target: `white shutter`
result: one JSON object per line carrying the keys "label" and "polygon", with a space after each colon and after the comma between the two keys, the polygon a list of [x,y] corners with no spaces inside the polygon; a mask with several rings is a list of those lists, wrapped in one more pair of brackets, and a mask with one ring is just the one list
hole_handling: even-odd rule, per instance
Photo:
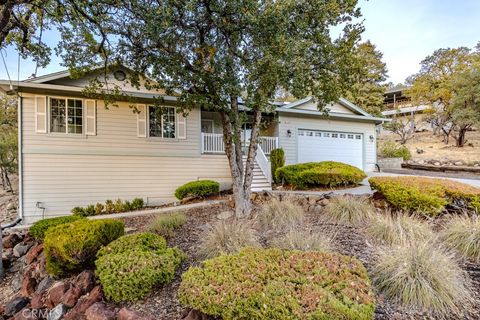
{"label": "white shutter", "polygon": [[86,135],[96,135],[96,101],[94,100],[85,100],[85,115],[86,122],[85,131]]}
{"label": "white shutter", "polygon": [[137,104],[137,136],[140,137],[147,137],[147,107],[148,106],[139,104],[138,106]]}
{"label": "white shutter", "polygon": [[183,116],[183,114],[179,113],[176,114],[177,122],[177,138],[180,139],[186,139],[186,117]]}
{"label": "white shutter", "polygon": [[45,96],[35,96],[35,132],[38,133],[47,133],[47,97]]}

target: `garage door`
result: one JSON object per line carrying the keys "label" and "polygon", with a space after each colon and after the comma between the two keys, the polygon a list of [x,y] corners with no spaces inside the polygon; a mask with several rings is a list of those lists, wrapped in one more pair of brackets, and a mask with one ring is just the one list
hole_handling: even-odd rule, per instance
{"label": "garage door", "polygon": [[359,133],[337,132],[310,130],[302,130],[304,129],[298,131],[298,162],[301,163],[308,162],[331,161],[336,161],[346,163],[357,167],[363,170],[363,135]]}

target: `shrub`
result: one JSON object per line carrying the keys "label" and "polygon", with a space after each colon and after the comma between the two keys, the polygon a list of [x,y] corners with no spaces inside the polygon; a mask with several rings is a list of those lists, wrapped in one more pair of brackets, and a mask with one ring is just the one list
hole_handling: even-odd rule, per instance
{"label": "shrub", "polygon": [[404,214],[400,214],[394,217],[389,213],[380,215],[380,214],[374,216],[370,219],[366,229],[367,234],[375,240],[381,243],[390,245],[395,244],[401,244],[405,241],[428,241],[429,239],[433,239],[433,232],[428,223],[413,217]]}
{"label": "shrub", "polygon": [[368,198],[347,195],[343,196],[339,196],[331,198],[324,210],[324,213],[327,220],[339,223],[351,224],[355,225],[366,221],[375,213],[375,208],[370,202]]}
{"label": "shrub", "polygon": [[189,182],[177,188],[175,192],[175,195],[177,199],[181,200],[187,197],[203,197],[218,193],[219,193],[220,189],[219,183],[211,180],[200,180]]}
{"label": "shrub", "polygon": [[124,204],[122,200],[121,199],[117,199],[114,203],[114,211],[118,213],[123,212],[124,210]]}
{"label": "shrub", "polygon": [[254,231],[251,227],[250,223],[244,220],[238,219],[227,221],[222,220],[215,223],[208,228],[200,237],[201,241],[199,247],[199,256],[206,258],[211,258],[222,254],[235,253],[245,247],[255,247],[260,246]]}
{"label": "shrub", "polygon": [[277,169],[283,167],[285,164],[285,159],[284,150],[281,148],[277,148],[279,149],[275,149],[271,150],[270,154],[271,170],[271,174],[275,182],[277,183],[282,182],[276,178],[276,173]]}
{"label": "shrub", "polygon": [[141,198],[134,198],[131,203],[132,209],[136,210],[144,207],[144,200]]}
{"label": "shrub", "polygon": [[480,209],[480,189],[472,186],[451,180],[419,177],[404,176],[402,177],[379,177],[369,178],[370,187],[383,195],[388,202],[396,208],[415,212],[420,212],[432,216],[437,215],[443,211],[448,204],[453,204],[466,205],[471,208]]}
{"label": "shrub", "polygon": [[276,231],[281,231],[299,223],[303,220],[305,213],[303,208],[289,200],[281,201],[275,198],[273,198],[264,203],[257,217],[258,225],[265,231],[271,230]]}
{"label": "shrub", "polygon": [[464,257],[473,259],[476,263],[480,263],[480,219],[477,217],[463,217],[453,217],[446,226],[444,231],[442,233],[442,240],[450,247],[461,253]]}
{"label": "shrub", "polygon": [[130,201],[127,200],[123,202],[122,211],[131,211],[133,209],[132,205]]}
{"label": "shrub", "polygon": [[165,239],[158,235],[146,233],[123,236],[114,241],[99,251],[96,263],[97,273],[105,294],[107,298],[117,302],[137,300],[143,298],[151,292],[153,288],[161,284],[168,283],[173,280],[175,271],[185,257],[182,251],[176,248],[167,248]]}
{"label": "shrub", "polygon": [[85,213],[85,209],[81,207],[77,207],[79,206],[75,207],[71,210],[71,212],[74,216],[78,216],[85,217],[86,215]]}
{"label": "shrub", "polygon": [[162,237],[158,235],[150,233],[135,233],[137,234],[126,235],[119,238],[113,241],[109,244],[98,251],[97,256],[99,258],[105,255],[112,254],[118,254],[123,253],[127,251],[146,252],[155,251],[162,251],[167,248],[166,240]]}
{"label": "shrub", "polygon": [[171,213],[155,217],[150,223],[149,231],[154,232],[166,237],[169,237],[173,235],[174,230],[180,228],[187,221],[186,217],[183,213],[177,212],[179,213]]}
{"label": "shrub", "polygon": [[108,214],[114,213],[115,210],[113,201],[111,200],[106,200],[105,205],[105,213]]}
{"label": "shrub", "polygon": [[466,274],[456,263],[452,256],[446,252],[433,241],[407,241],[400,245],[387,248],[381,251],[378,259],[371,271],[373,281],[379,291],[388,298],[399,304],[405,308],[412,309],[438,317],[444,317],[452,313],[459,313],[461,309],[465,310],[471,301],[470,283]]}
{"label": "shrub", "polygon": [[404,159],[402,160],[409,160],[413,157],[412,156],[408,148],[404,145],[400,145],[393,142],[387,142],[382,145],[382,146],[380,150],[380,155],[385,158],[398,158],[400,157]]}
{"label": "shrub", "polygon": [[361,170],[353,166],[338,162],[326,161],[324,162],[312,162],[285,166],[277,170],[276,174],[278,181],[282,181],[296,188],[303,189],[322,186],[325,187],[332,187],[359,184],[367,175]]}
{"label": "shrub", "polygon": [[104,206],[102,203],[96,203],[95,208],[95,215],[101,215],[103,212],[105,207]]}
{"label": "shrub", "polygon": [[55,226],[76,221],[83,218],[82,216],[76,215],[74,216],[68,216],[52,218],[44,219],[37,222],[32,225],[29,230],[30,234],[34,237],[38,239],[42,239],[43,240],[48,229]]}
{"label": "shrub", "polygon": [[97,251],[103,246],[116,239],[124,233],[124,225],[122,221],[108,220],[93,220],[81,219],[71,223],[58,225],[49,229],[45,236],[44,247],[46,259],[46,266],[47,270],[51,275],[60,276],[87,268],[93,263]]}
{"label": "shrub", "polygon": [[183,274],[178,296],[181,303],[206,314],[226,320],[236,319],[373,319],[375,306],[369,279],[363,265],[355,258],[332,253],[318,252],[284,251],[277,249],[261,249],[247,248],[236,254],[224,255],[204,262],[203,267],[192,267]]}
{"label": "shrub", "polygon": [[333,249],[332,236],[327,234],[317,233],[310,232],[301,230],[294,230],[292,229],[283,236],[274,239],[271,246],[282,249],[290,250],[313,251],[330,251]]}
{"label": "shrub", "polygon": [[87,216],[91,216],[95,215],[95,206],[92,204],[88,205],[88,206],[84,208],[84,214]]}

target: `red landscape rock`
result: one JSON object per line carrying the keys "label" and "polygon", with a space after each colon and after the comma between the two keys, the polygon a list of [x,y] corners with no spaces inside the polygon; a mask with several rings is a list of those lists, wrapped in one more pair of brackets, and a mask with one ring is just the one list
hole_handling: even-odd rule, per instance
{"label": "red landscape rock", "polygon": [[32,277],[31,272],[28,270],[24,273],[21,286],[21,292],[20,290],[21,295],[29,297],[30,296],[35,292],[36,285],[37,283],[36,279]]}
{"label": "red landscape rock", "polygon": [[95,303],[103,300],[103,293],[100,286],[96,286],[88,295],[82,296],[74,307],[65,315],[64,320],[75,320],[80,319],[85,312],[89,307]]}
{"label": "red landscape rock", "polygon": [[135,311],[131,310],[128,309],[124,307],[119,312],[117,316],[117,320],[154,320],[154,318],[152,317],[147,317],[142,315]]}
{"label": "red landscape rock", "polygon": [[34,293],[31,300],[31,308],[36,309],[38,309],[43,308],[44,304],[44,292],[39,292],[41,293]]}
{"label": "red landscape rock", "polygon": [[71,284],[60,281],[57,282],[52,285],[52,286],[48,291],[47,297],[45,305],[50,309],[54,307],[60,303],[61,302],[64,295],[69,289]]}
{"label": "red landscape rock", "polygon": [[181,320],[208,320],[209,318],[208,316],[204,314],[199,311],[195,310],[191,310],[186,317]]}
{"label": "red landscape rock", "polygon": [[63,304],[69,308],[71,308],[76,305],[77,301],[78,301],[82,294],[81,290],[75,286],[71,286],[69,290],[64,294],[62,301]]}
{"label": "red landscape rock", "polygon": [[74,286],[80,289],[83,295],[89,292],[94,288],[95,284],[95,277],[93,272],[89,270],[85,270],[79,274],[73,282]]}
{"label": "red landscape rock", "polygon": [[13,234],[8,235],[2,239],[3,243],[3,246],[5,249],[12,248],[17,244],[21,242],[23,240],[15,233],[11,233]]}
{"label": "red landscape rock", "polygon": [[26,255],[26,263],[29,264],[30,264],[37,259],[37,258],[43,250],[43,244],[39,244],[35,246],[34,246],[30,249]]}
{"label": "red landscape rock", "polygon": [[114,308],[107,306],[105,303],[101,302],[97,302],[93,304],[86,310],[85,315],[85,316],[87,320],[114,320],[115,318],[115,312]]}

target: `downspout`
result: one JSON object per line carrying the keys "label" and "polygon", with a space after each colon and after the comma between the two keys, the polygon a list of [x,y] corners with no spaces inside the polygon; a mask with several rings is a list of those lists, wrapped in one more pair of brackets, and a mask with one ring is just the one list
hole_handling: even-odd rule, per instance
{"label": "downspout", "polygon": [[18,211],[19,219],[24,222],[24,214],[23,193],[23,120],[22,122],[23,116],[23,97],[20,95],[18,95],[18,184],[19,182],[18,191]]}

